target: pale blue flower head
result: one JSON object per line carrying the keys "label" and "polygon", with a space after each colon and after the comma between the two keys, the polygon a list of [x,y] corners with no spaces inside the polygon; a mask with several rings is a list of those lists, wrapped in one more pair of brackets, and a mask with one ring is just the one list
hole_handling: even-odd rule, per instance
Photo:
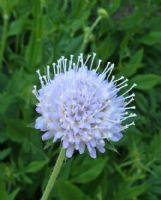
{"label": "pale blue flower head", "polygon": [[99,75],[98,70],[102,61],[99,59],[95,69],[93,68],[96,54],[91,55],[88,55],[86,59],[84,59],[82,54],[79,55],[76,63],[73,62],[73,55],[71,55],[69,60],[62,56],[56,63],[53,63],[53,77],[51,77],[50,66],[47,66],[47,70],[46,75],[42,76],[39,70],[37,70],[40,79],[41,87],[38,91],[35,85],[33,91],[33,92],[38,100],[36,107],[36,111],[41,115],[36,119],[35,128],[43,131],[42,140],[47,140],[52,139],[55,143],[58,139],[62,144],[62,148],[66,149],[66,156],[71,158],[75,150],[79,151],[80,155],[84,152],[87,147],[90,157],[96,158],[96,150],[104,154],[105,150],[105,145],[106,141],[119,141],[122,137],[122,131],[132,125],[134,125],[134,121],[126,125],[126,119],[137,116],[129,111],[136,108],[133,106],[129,106],[134,99],[134,93],[129,92],[135,87],[134,83],[127,91],[120,95],[120,90],[127,87],[128,80],[122,77],[116,80],[114,76],[110,76],[115,65],[108,62],[103,72]]}

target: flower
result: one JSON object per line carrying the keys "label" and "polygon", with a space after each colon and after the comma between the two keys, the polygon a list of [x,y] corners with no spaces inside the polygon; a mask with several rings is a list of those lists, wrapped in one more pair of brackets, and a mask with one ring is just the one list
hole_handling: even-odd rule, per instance
{"label": "flower", "polygon": [[126,125],[125,122],[128,118],[136,117],[136,114],[128,111],[135,109],[135,106],[128,106],[134,99],[135,93],[127,95],[137,84],[133,84],[127,91],[120,95],[120,90],[128,86],[127,81],[123,76],[118,79],[111,75],[114,65],[108,62],[103,72],[99,75],[98,70],[102,61],[98,59],[98,63],[96,69],[93,69],[93,67],[96,55],[94,52],[93,56],[88,55],[85,61],[83,58],[83,54],[78,55],[77,63],[73,63],[73,55],[71,55],[69,60],[62,56],[56,63],[53,63],[53,78],[51,78],[50,67],[48,65],[46,75],[41,75],[39,70],[37,70],[41,85],[41,87],[38,91],[36,86],[33,87],[33,92],[38,100],[36,107],[36,111],[41,115],[36,119],[35,128],[43,131],[42,140],[47,140],[52,139],[54,143],[58,140],[62,141],[62,146],[66,151],[66,157],[72,157],[74,150],[78,150],[81,155],[85,150],[87,148],[89,153],[92,158],[96,158],[96,148],[100,153],[105,153],[105,141],[119,141],[122,137],[122,131],[132,125],[134,125],[134,121]]}

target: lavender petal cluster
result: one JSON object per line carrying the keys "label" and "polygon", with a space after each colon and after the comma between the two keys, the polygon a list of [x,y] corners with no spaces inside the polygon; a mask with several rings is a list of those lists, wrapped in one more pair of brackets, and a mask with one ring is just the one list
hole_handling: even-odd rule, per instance
{"label": "lavender petal cluster", "polygon": [[41,85],[40,89],[33,85],[33,91],[38,101],[36,105],[36,111],[41,115],[36,119],[35,128],[43,131],[42,140],[47,140],[52,139],[54,143],[59,140],[66,151],[66,157],[71,157],[76,149],[81,155],[87,149],[91,158],[96,158],[96,150],[104,154],[105,150],[105,145],[106,141],[112,141],[117,142],[123,137],[122,132],[130,126],[135,124],[132,122],[126,125],[126,119],[135,117],[137,115],[130,111],[135,109],[135,106],[129,106],[134,99],[135,94],[130,91],[137,85],[135,83],[129,88],[124,93],[120,95],[120,91],[128,86],[127,81],[123,76],[115,80],[115,76],[111,76],[114,66],[115,65],[108,62],[102,73],[98,73],[102,60],[99,59],[95,69],[94,65],[96,54],[91,55],[88,55],[86,59],[83,58],[83,54],[79,54],[76,64],[73,60],[74,55],[71,55],[69,59],[62,57],[55,63],[52,64],[53,69],[53,73],[50,72],[51,66],[47,66],[46,71],[46,75],[41,75],[40,70],[37,70]]}

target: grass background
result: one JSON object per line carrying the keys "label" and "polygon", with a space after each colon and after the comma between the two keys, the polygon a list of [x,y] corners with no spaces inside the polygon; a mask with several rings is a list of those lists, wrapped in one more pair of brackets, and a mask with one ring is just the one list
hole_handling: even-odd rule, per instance
{"label": "grass background", "polygon": [[[37,83],[38,79],[35,70],[40,67],[43,72],[46,65],[50,64],[62,55],[68,56],[82,52],[86,55],[92,52],[96,52],[98,57],[103,59],[104,63],[108,60],[116,64],[114,74],[127,76],[131,83],[136,82],[139,86],[135,89],[136,95],[137,117],[135,126],[126,131],[122,140],[113,147],[108,145],[106,153],[98,156],[96,160],[91,159],[87,154],[81,156],[77,154],[71,159],[66,160],[50,199],[56,200],[161,200],[161,194],[161,79],[161,0],[147,0],[143,1],[137,0],[60,0],[0,0],[0,149],[0,200],[32,200],[39,199],[58,155],[59,144],[45,145],[40,138],[40,132],[33,129],[31,125],[36,117],[35,110],[35,99],[32,94],[32,85]],[[114,152],[116,147],[118,153]]]}

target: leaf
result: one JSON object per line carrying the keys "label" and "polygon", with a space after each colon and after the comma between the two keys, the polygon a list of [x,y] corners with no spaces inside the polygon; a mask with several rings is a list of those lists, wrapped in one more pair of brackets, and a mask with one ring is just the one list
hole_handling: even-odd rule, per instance
{"label": "leaf", "polygon": [[119,8],[121,4],[121,0],[112,0],[109,6],[110,7],[109,12],[111,15],[115,13]]}
{"label": "leaf", "polygon": [[149,187],[147,184],[144,184],[140,185],[134,186],[130,188],[127,195],[130,199],[138,196],[144,193]]}
{"label": "leaf", "polygon": [[[78,160],[78,164],[77,162],[76,162],[72,170],[72,174],[73,176],[72,181],[76,182],[77,183],[86,183],[91,181],[95,179],[100,175],[104,168],[106,163],[107,159],[103,158],[98,158],[95,160],[88,159],[81,161],[82,160]],[[80,161],[82,162],[80,163],[79,163]]]}
{"label": "leaf", "polygon": [[135,74],[139,68],[143,67],[143,64],[141,63],[143,56],[143,49],[140,49],[140,50],[136,52],[132,57],[131,55],[131,58],[129,62],[129,63],[126,64],[121,70],[121,74],[122,74],[127,77],[129,77]]}
{"label": "leaf", "polygon": [[85,199],[85,195],[83,193],[78,187],[71,183],[67,181],[63,182],[61,182],[57,184],[58,193],[59,199],[64,200],[69,200],[73,199],[78,200],[83,200]]}
{"label": "leaf", "polygon": [[4,200],[8,200],[8,196],[5,185],[4,181],[1,179],[0,180],[0,199]]}
{"label": "leaf", "polygon": [[134,77],[131,81],[134,83],[137,83],[137,88],[143,90],[147,90],[151,89],[157,85],[161,83],[161,76],[154,74],[146,74],[142,75],[138,75]]}
{"label": "leaf", "polygon": [[1,92],[6,88],[8,81],[8,79],[6,75],[0,72],[0,92]]}
{"label": "leaf", "polygon": [[[142,26],[143,20],[143,14],[142,10],[140,13],[140,10],[136,10],[138,11],[131,13],[133,14],[127,15],[123,18],[121,20],[118,25],[119,29],[126,31],[132,29],[133,31],[133,28],[136,32],[136,28],[137,29]],[[120,13],[120,17],[122,16],[120,12],[119,15]]]}
{"label": "leaf", "polygon": [[46,159],[44,162],[44,160],[42,161],[34,161],[29,164],[26,168],[25,171],[31,173],[36,172],[42,169],[47,163]]}
{"label": "leaf", "polygon": [[115,153],[119,154],[118,150],[117,149],[112,142],[110,142],[106,145],[107,149],[108,149],[115,152]]}
{"label": "leaf", "polygon": [[10,153],[11,152],[11,148],[6,148],[8,149],[1,150],[0,153],[0,160],[2,160],[7,157]]}
{"label": "leaf", "polygon": [[17,142],[21,142],[25,140],[27,133],[26,127],[24,122],[22,120],[16,119],[7,119],[6,124],[7,122],[7,134],[10,138],[12,140]]}
{"label": "leaf", "polygon": [[[9,94],[5,92],[3,93],[1,93],[0,96],[0,114],[4,114],[7,110],[9,106],[13,103],[14,103],[15,100],[14,97]],[[5,102],[4,100],[5,98]]]}
{"label": "leaf", "polygon": [[155,134],[153,137],[152,141],[150,142],[149,149],[149,156],[148,154],[150,162],[153,162],[158,160],[159,162],[160,158],[161,150],[161,144],[160,146],[161,142],[161,129],[159,133],[160,134]]}
{"label": "leaf", "polygon": [[144,44],[151,45],[158,43],[161,43],[161,31],[152,31],[146,35],[139,40],[140,42]]}
{"label": "leaf", "polygon": [[[135,199],[142,194],[144,194],[145,191],[148,190],[149,186],[148,184],[142,184],[134,186],[130,186],[125,184],[120,184],[120,189],[119,187],[118,191],[116,191],[114,199],[124,200],[126,196],[126,199],[131,199],[135,198]],[[125,189],[122,189],[123,188]]]}
{"label": "leaf", "polygon": [[12,193],[11,192],[8,196],[8,200],[15,200],[15,199],[17,195],[20,190],[20,188],[15,189]]}
{"label": "leaf", "polygon": [[5,0],[1,1],[0,2],[0,7],[3,11],[4,13],[9,15],[12,10],[13,8],[14,10],[14,7],[18,4],[19,0],[13,0],[11,1]]}
{"label": "leaf", "polygon": [[19,19],[15,21],[13,21],[10,25],[8,32],[8,36],[12,36],[17,35],[21,33],[24,25],[25,20],[21,18],[22,19]]}
{"label": "leaf", "polygon": [[109,58],[113,53],[117,47],[118,43],[118,40],[117,42],[116,38],[109,36],[111,37],[107,37],[102,41],[104,42],[96,44],[97,48],[96,46],[98,52],[99,52],[101,57],[102,57],[103,60],[107,59],[107,55]]}

